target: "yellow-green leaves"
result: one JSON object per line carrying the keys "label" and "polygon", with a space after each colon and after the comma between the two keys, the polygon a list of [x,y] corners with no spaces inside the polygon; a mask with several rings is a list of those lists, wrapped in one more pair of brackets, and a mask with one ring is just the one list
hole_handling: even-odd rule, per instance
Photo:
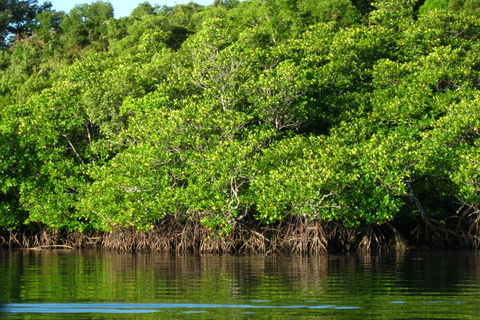
{"label": "yellow-green leaves", "polygon": [[421,201],[425,214],[445,219],[463,208],[479,210],[479,132],[480,46],[478,42],[480,19],[463,9],[425,10],[416,15],[413,0],[374,2],[371,15],[365,1],[355,2],[365,16],[357,20],[357,11],[349,1],[300,1],[248,0],[231,7],[221,6],[204,7],[192,4],[158,8],[143,3],[129,18],[113,19],[107,3],[77,6],[69,17],[51,15],[63,20],[64,29],[31,37],[0,53],[0,219],[0,225],[13,228],[27,221],[70,230],[112,230],[120,226],[148,230],[165,218],[200,222],[214,235],[228,234],[243,219],[273,224],[295,215],[307,220],[337,220],[348,226],[388,223],[401,217],[407,224],[417,217],[419,208],[409,200]]}

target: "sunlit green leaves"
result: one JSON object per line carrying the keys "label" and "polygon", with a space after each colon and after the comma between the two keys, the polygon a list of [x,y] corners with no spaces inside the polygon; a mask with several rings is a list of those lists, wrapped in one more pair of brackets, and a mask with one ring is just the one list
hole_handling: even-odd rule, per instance
{"label": "sunlit green leaves", "polygon": [[[417,15],[414,1],[376,1],[372,12],[363,3],[355,2],[364,15],[360,20],[357,9],[347,1],[248,1],[229,5],[199,6],[192,3],[169,8],[142,4],[128,18],[114,19],[107,3],[78,6],[68,16],[42,15],[37,35],[0,54],[0,208],[3,214],[0,224],[12,229],[27,221],[61,229],[110,231],[118,227],[134,227],[138,230],[149,230],[166,218],[199,222],[214,235],[226,234],[245,221],[274,224],[293,216],[308,220],[340,221],[347,226],[382,224],[401,218],[408,222],[418,217],[419,205],[410,201],[419,200],[425,214],[445,221],[460,208],[479,208],[478,144],[480,123],[478,105],[480,48],[478,44],[479,16],[461,8],[423,10]],[[56,22],[55,31],[41,25]]]}

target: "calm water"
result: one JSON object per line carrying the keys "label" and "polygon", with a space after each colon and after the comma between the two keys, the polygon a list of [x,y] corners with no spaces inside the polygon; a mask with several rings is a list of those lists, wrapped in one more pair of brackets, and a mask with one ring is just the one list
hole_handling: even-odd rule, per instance
{"label": "calm water", "polygon": [[295,256],[248,256],[208,255],[120,254],[91,251],[28,251],[0,252],[0,297],[4,304],[0,318],[7,319],[288,319],[303,319],[480,319],[480,253],[472,251],[408,251],[404,253],[327,255],[310,258]]}

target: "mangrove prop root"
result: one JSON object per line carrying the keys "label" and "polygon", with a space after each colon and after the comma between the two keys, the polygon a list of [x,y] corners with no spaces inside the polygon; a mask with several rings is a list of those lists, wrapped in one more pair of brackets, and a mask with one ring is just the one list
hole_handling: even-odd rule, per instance
{"label": "mangrove prop root", "polygon": [[408,247],[407,242],[401,233],[391,224],[387,222],[385,225],[393,232],[394,238],[393,240],[394,242],[395,249],[401,250],[405,250]]}
{"label": "mangrove prop root", "polygon": [[[392,248],[402,250],[407,248],[407,241],[394,225],[387,223],[381,226],[368,225],[355,229],[346,227],[337,221],[308,220],[302,217],[292,217],[275,225],[260,225],[253,220],[245,219],[235,224],[234,229],[227,235],[218,236],[196,221],[180,222],[173,218],[164,220],[148,231],[136,231],[133,227],[127,228],[118,227],[110,232],[96,232],[90,233],[51,231],[39,225],[37,231],[21,230],[0,233],[0,247],[5,248],[28,248],[35,250],[50,248],[96,248],[114,251],[152,251],[178,253],[231,253],[235,254],[254,253],[268,254],[282,252],[300,254],[314,254],[355,250],[364,251],[375,249],[388,249]],[[477,229],[470,230],[473,221],[478,222],[478,213],[467,212],[464,221],[455,230],[451,230],[427,218],[426,231],[422,234],[429,237],[434,245],[455,245],[466,248],[480,245],[480,237]],[[423,230],[417,230],[418,234]]]}
{"label": "mangrove prop root", "polygon": [[446,227],[434,219],[429,217],[423,207],[420,201],[416,196],[410,182],[407,182],[408,189],[409,191],[407,195],[415,205],[419,213],[423,223],[424,229],[418,226],[412,232],[419,242],[435,246],[445,244],[450,244],[457,241],[461,246],[468,246],[472,243],[476,243],[475,237],[467,234],[464,230],[459,229],[455,230]]}

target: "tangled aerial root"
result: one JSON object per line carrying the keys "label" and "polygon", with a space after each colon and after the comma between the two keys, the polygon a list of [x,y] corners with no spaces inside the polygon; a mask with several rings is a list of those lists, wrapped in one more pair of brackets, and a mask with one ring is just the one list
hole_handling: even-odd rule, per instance
{"label": "tangled aerial root", "polygon": [[270,253],[318,254],[328,252],[350,251],[354,250],[367,251],[373,249],[393,248],[400,249],[406,248],[406,243],[398,231],[392,226],[388,224],[384,226],[368,226],[356,229],[347,228],[338,222],[316,221],[309,220],[299,217],[291,217],[289,221],[285,221],[275,225],[259,225],[254,222],[247,222],[237,223],[229,235],[217,236],[197,221],[189,221],[182,223],[174,219],[166,219],[149,231],[136,231],[133,227],[127,228],[117,228],[110,232],[83,233],[79,232],[60,232],[56,230],[49,230],[40,224],[35,231],[19,230],[15,232],[8,232],[0,235],[0,246],[4,248],[34,248],[38,249],[51,248],[95,248],[116,251],[128,252],[137,251],[151,251],[177,253],[229,253],[234,254],[253,253],[272,254]]}

